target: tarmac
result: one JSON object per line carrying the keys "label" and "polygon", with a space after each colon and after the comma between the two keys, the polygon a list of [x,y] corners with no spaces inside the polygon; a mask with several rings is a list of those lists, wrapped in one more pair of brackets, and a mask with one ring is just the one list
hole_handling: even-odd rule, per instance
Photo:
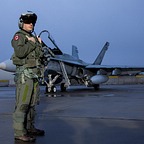
{"label": "tarmac", "polygon": [[[45,129],[45,136],[37,137],[36,142],[31,143],[34,144],[144,144],[144,85],[102,85],[99,91],[94,91],[94,88],[76,87],[72,87],[67,90],[68,91],[63,93],[58,90],[55,94],[45,94],[45,88],[41,85],[41,98],[40,103],[37,107],[36,126],[38,128]],[[15,97],[15,87],[0,87],[0,144],[31,144],[25,142],[16,141],[14,140],[12,124],[12,114],[14,109]]]}

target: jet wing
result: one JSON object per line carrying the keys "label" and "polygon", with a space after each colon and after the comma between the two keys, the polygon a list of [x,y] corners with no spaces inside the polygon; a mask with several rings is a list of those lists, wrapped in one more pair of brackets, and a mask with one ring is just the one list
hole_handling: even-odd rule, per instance
{"label": "jet wing", "polygon": [[136,73],[134,74],[144,71],[144,67],[140,66],[125,66],[111,65],[89,65],[85,67],[87,68],[85,69],[88,69],[94,71],[103,70],[107,73],[110,73],[114,75],[120,75],[127,74],[131,74]]}
{"label": "jet wing", "polygon": [[85,67],[88,69],[96,69],[94,68],[98,69],[96,68],[102,68],[111,69],[115,68],[128,69],[139,69],[144,70],[144,65],[143,67],[141,66],[125,66],[121,65],[123,66],[113,65],[89,65]]}

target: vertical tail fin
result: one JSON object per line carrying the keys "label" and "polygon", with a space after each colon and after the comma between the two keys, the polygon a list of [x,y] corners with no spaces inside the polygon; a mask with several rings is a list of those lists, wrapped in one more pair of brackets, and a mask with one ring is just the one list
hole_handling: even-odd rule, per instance
{"label": "vertical tail fin", "polygon": [[72,45],[72,56],[76,58],[77,59],[79,59],[78,50],[76,46]]}
{"label": "vertical tail fin", "polygon": [[106,42],[104,46],[99,54],[93,64],[94,65],[100,65],[101,64],[106,51],[107,51],[109,44],[109,42]]}

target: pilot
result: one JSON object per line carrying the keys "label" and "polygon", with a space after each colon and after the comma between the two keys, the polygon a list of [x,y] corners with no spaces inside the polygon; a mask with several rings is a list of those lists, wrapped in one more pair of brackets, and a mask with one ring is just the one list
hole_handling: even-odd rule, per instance
{"label": "pilot", "polygon": [[12,56],[12,60],[14,65],[16,65],[16,71],[14,79],[16,84],[16,96],[15,109],[13,113],[13,120],[14,134],[15,140],[18,140],[28,142],[35,141],[35,136],[40,135],[38,136],[42,136],[46,133],[42,130],[35,128],[34,122],[35,116],[35,106],[38,104],[39,100],[39,94],[40,92],[38,80],[41,74],[41,67],[40,69],[41,63],[40,59],[41,53],[41,46],[42,48],[41,40],[40,38],[32,34],[34,31],[34,27],[36,23],[37,19],[37,15],[34,13],[30,11],[27,12],[22,14],[21,15],[18,23],[19,29],[14,35],[11,42],[12,46],[14,49],[14,53]]}

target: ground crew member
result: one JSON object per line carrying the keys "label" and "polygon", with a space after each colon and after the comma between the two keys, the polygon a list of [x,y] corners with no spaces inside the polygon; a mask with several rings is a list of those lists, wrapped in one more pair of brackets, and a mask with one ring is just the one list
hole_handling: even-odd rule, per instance
{"label": "ground crew member", "polygon": [[40,38],[33,35],[34,27],[37,20],[37,16],[35,13],[28,11],[20,16],[18,25],[20,30],[16,32],[11,42],[12,46],[14,49],[14,53],[12,57],[13,64],[17,65],[16,66],[16,71],[14,81],[15,79],[16,87],[16,100],[15,109],[13,115],[13,119],[14,135],[16,140],[26,141],[28,142],[36,140],[34,135],[44,135],[44,130],[36,129],[34,125],[35,111],[35,105],[38,103],[39,99],[39,95],[40,91],[38,82],[38,78],[41,74],[41,68],[40,70],[41,63],[40,59],[41,55],[41,50],[42,46]]}

